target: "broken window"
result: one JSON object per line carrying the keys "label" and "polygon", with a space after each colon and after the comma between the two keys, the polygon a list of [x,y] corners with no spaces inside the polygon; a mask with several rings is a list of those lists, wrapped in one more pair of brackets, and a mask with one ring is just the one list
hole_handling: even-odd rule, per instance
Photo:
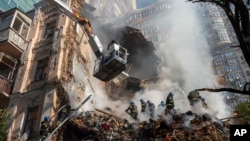
{"label": "broken window", "polygon": [[45,79],[47,77],[48,69],[49,58],[46,58],[38,61],[37,69],[35,77],[35,81],[37,81]]}
{"label": "broken window", "polygon": [[38,107],[34,107],[29,109],[28,110],[26,118],[25,125],[25,126],[23,134],[26,134],[28,137],[28,139],[32,138],[36,136],[35,132],[36,124],[37,117],[38,111]]}
{"label": "broken window", "polygon": [[56,25],[56,21],[54,21],[46,24],[46,28],[44,34],[43,38],[44,36],[44,38],[48,38],[52,37],[55,30]]}

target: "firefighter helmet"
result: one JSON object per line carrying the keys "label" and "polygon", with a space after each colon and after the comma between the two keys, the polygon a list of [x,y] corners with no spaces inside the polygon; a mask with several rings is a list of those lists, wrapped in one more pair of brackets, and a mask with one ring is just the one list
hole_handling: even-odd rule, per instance
{"label": "firefighter helmet", "polygon": [[169,92],[169,95],[172,96],[175,94],[173,92]]}
{"label": "firefighter helmet", "polygon": [[49,121],[49,117],[45,116],[44,119],[44,121],[48,122]]}

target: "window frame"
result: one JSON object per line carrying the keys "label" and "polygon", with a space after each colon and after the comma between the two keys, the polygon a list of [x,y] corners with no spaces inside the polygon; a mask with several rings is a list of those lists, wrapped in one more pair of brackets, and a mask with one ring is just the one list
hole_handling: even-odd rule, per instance
{"label": "window frame", "polygon": [[[36,131],[36,123],[38,119],[38,113],[39,107],[37,106],[31,108],[27,108],[27,111],[25,119],[25,125],[23,129],[23,135],[26,131],[30,131],[28,133],[28,139],[30,139],[36,137],[36,135],[37,135],[35,131]],[[30,116],[31,114],[31,118]],[[33,117],[34,116],[36,117]]]}
{"label": "window frame", "polygon": [[41,59],[37,61],[36,72],[35,71],[34,81],[36,81],[34,82],[43,80],[48,76],[49,64],[49,57],[48,57]]}

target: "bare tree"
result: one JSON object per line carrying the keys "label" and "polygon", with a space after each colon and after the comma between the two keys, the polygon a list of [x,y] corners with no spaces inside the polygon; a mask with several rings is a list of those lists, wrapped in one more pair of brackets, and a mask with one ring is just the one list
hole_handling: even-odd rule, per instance
{"label": "bare tree", "polygon": [[217,92],[227,91],[230,92],[237,93],[245,95],[250,95],[250,82],[249,82],[244,85],[244,89],[243,90],[239,90],[230,88],[216,88],[214,89],[210,88],[206,88],[196,89],[193,91],[202,91]]}
{"label": "bare tree", "polygon": [[232,25],[235,31],[237,37],[240,44],[239,46],[241,49],[243,53],[245,59],[249,66],[250,66],[250,28],[249,15],[249,11],[248,7],[250,4],[250,0],[186,0],[193,3],[202,2],[208,2],[213,3],[219,6],[224,10]]}

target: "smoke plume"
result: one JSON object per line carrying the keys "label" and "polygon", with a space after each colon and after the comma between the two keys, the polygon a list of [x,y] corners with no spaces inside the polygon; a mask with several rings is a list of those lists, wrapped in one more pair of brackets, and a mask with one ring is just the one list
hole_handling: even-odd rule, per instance
{"label": "smoke plume", "polygon": [[223,101],[223,95],[219,93],[208,93],[204,92],[200,93],[202,97],[204,97],[209,106],[209,110],[205,110],[201,108],[201,104],[194,107],[190,107],[187,97],[188,92],[198,88],[218,86],[214,73],[213,73],[211,61],[210,48],[205,38],[206,30],[201,24],[201,16],[196,4],[188,3],[183,0],[174,0],[171,5],[171,14],[165,19],[156,20],[155,23],[166,24],[170,25],[169,30],[164,34],[168,35],[167,38],[163,39],[158,47],[156,47],[156,53],[161,59],[158,69],[159,81],[151,86],[148,91],[137,93],[134,99],[136,101],[141,98],[147,99],[151,99],[154,103],[159,104],[161,100],[165,101],[167,94],[171,91],[175,92],[174,99],[176,108],[183,112],[191,110],[197,113],[201,113],[208,112],[217,116],[222,117],[227,115],[225,103]]}
{"label": "smoke plume", "polygon": [[[198,88],[218,86],[215,75],[214,75],[211,62],[212,58],[210,54],[210,48],[204,35],[206,31],[201,23],[201,16],[196,4],[188,3],[183,0],[172,0],[169,11],[169,15],[165,19],[161,17],[160,19],[154,21],[155,24],[164,24],[169,25],[164,37],[156,48],[156,53],[160,60],[158,67],[158,72],[159,80],[156,82],[149,85],[148,89],[136,93],[132,99],[138,107],[138,111],[140,111],[140,99],[149,100],[155,104],[156,108],[161,101],[165,102],[167,95],[170,91],[174,92],[175,108],[181,112],[185,112],[191,110],[196,113],[210,113],[220,118],[227,115],[225,103],[223,101],[223,95],[219,93],[211,93],[201,92],[200,95],[205,98],[209,108],[208,110],[201,108],[201,104],[191,107],[187,98],[188,92]],[[118,116],[128,115],[123,111],[128,107],[130,100],[126,99],[126,100],[121,99],[120,101],[112,101],[106,96],[105,91],[100,89],[99,84],[94,84],[95,93],[95,102],[97,108],[111,107],[114,113]],[[157,110],[156,114],[162,113],[162,110]],[[139,117],[144,120],[144,115]]]}

